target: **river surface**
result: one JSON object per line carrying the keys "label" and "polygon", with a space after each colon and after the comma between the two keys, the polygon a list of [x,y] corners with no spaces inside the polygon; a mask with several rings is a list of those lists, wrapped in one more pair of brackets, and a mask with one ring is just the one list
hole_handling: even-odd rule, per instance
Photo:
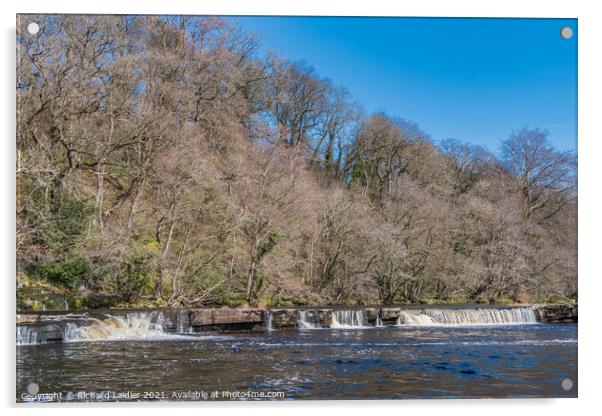
{"label": "river surface", "polygon": [[17,401],[214,400],[376,399],[523,397],[577,397],[577,324],[530,324],[512,325],[429,327],[401,327],[334,329],[286,330],[216,335],[169,336],[157,339],[61,343],[17,347]]}

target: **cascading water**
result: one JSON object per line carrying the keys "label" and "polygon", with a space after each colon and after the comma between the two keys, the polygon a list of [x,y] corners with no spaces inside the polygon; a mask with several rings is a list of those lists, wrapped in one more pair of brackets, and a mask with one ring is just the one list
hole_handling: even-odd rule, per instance
{"label": "cascading water", "polygon": [[531,324],[537,322],[534,311],[530,308],[505,308],[501,309],[493,308],[479,308],[475,309],[427,309],[415,311],[409,310],[402,310],[400,316],[400,325],[497,325],[520,324]]}
{"label": "cascading water", "polygon": [[385,326],[383,324],[381,312],[379,311],[377,315],[377,316],[375,324],[376,327],[381,327]]}
{"label": "cascading water", "polygon": [[303,329],[332,328],[361,328],[367,326],[366,311],[364,310],[335,310],[331,311],[317,310],[299,310],[297,317],[297,324],[298,328]]}
{"label": "cascading water", "polygon": [[332,313],[332,322],[330,326],[332,328],[359,328],[367,326],[366,311],[364,310],[334,310]]}
{"label": "cascading water", "polygon": [[273,326],[273,316],[271,311],[266,311],[266,327],[268,331],[272,331],[274,329]]}
{"label": "cascading water", "polygon": [[65,334],[69,326],[86,325],[90,324],[95,319],[90,317],[87,313],[76,314],[68,313],[69,314],[41,315],[39,318],[39,322],[32,325],[17,325],[16,330],[16,345],[26,345],[43,344],[51,342],[61,341],[65,339]]}
{"label": "cascading water", "polygon": [[120,316],[107,315],[106,319],[96,319],[93,324],[82,326],[71,323],[67,323],[64,339],[65,342],[92,341],[135,340],[158,339],[173,335],[166,334],[163,330],[163,314],[160,312],[132,313],[126,315]]}
{"label": "cascading water", "polygon": [[298,328],[303,329],[314,329],[322,327],[319,315],[317,311],[306,310],[298,311],[298,318],[297,322]]}
{"label": "cascading water", "polygon": [[[401,310],[396,326],[429,326],[492,325],[529,324],[537,322],[535,314],[531,308],[469,308],[447,309],[433,308]],[[366,310],[358,309],[356,310],[334,310],[326,312],[322,310],[303,310],[298,312],[298,327],[302,329],[329,328],[364,328],[372,326],[384,327],[380,313],[378,313],[375,322],[369,324]],[[326,317],[330,313],[330,320]],[[272,327],[270,322],[267,327]]]}
{"label": "cascading water", "polygon": [[[193,331],[189,312],[179,312],[170,317],[162,311],[150,311],[148,312],[130,312],[125,314],[81,313],[53,314],[43,314],[38,317],[38,321],[32,324],[18,324],[16,328],[16,345],[27,345],[51,342],[107,341],[122,340],[199,339],[190,335]],[[513,308],[453,308],[428,307],[419,309],[397,309],[399,314],[395,325],[391,320],[395,318],[388,307],[386,320],[379,309],[375,318],[368,319],[368,311],[364,309],[342,310],[318,309],[297,311],[297,327],[301,329],[332,328],[360,328],[394,326],[447,326],[532,324],[538,322],[534,311],[531,307]],[[269,330],[274,329],[272,312],[268,311],[266,315],[265,327]]]}
{"label": "cascading water", "polygon": [[176,332],[180,334],[187,333],[191,333],[193,332],[192,327],[190,324],[190,318],[188,314],[186,313],[178,312],[175,314],[176,322]]}
{"label": "cascading water", "polygon": [[430,317],[420,311],[404,311],[403,309],[400,313],[400,317],[398,321],[398,325],[434,325],[434,323]]}
{"label": "cascading water", "polygon": [[45,317],[45,322],[39,325],[18,325],[16,331],[17,345],[26,345],[39,344],[56,341],[69,342],[100,341],[143,340],[184,339],[199,339],[190,337],[164,332],[165,315],[160,310],[150,312],[132,312],[122,315],[103,314],[93,318],[87,314],[73,314]]}
{"label": "cascading water", "polygon": [[30,326],[17,326],[16,333],[16,345],[32,345],[42,343],[39,336],[40,332],[38,331],[36,327]]}

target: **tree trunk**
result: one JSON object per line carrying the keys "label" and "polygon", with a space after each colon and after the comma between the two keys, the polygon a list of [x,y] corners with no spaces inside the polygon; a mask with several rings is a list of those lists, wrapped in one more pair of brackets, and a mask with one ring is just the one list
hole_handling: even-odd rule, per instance
{"label": "tree trunk", "polygon": [[247,294],[246,298],[249,303],[253,301],[254,296],[253,295],[253,291],[256,269],[256,262],[257,261],[253,260],[249,269],[249,271],[247,281]]}

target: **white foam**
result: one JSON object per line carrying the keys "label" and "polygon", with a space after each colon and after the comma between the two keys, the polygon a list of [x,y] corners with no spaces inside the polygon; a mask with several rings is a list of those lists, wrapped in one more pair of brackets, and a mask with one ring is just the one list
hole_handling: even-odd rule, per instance
{"label": "white foam", "polygon": [[413,310],[402,310],[400,314],[400,319],[398,325],[406,326],[479,326],[502,325],[514,325],[537,324],[535,313],[531,308],[526,307],[524,308],[485,308],[463,309],[435,309]]}

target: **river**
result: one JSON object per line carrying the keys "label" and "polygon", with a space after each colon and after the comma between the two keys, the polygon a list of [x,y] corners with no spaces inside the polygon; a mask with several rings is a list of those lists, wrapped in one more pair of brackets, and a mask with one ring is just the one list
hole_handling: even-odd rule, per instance
{"label": "river", "polygon": [[506,325],[405,325],[386,327],[365,327],[278,330],[217,335],[191,334],[169,334],[128,339],[56,343],[17,346],[17,401],[216,400],[375,399],[549,397],[577,397],[577,325],[531,323]]}

